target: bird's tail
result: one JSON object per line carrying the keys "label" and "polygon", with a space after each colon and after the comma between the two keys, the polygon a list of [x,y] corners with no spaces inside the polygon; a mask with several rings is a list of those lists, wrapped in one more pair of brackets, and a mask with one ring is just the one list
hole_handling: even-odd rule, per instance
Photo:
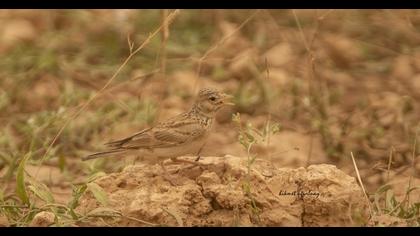
{"label": "bird's tail", "polygon": [[112,150],[95,153],[84,157],[82,157],[82,161],[84,161],[99,158],[105,157],[109,157],[115,155],[115,154],[119,154],[129,151],[125,149],[114,149],[116,150]]}

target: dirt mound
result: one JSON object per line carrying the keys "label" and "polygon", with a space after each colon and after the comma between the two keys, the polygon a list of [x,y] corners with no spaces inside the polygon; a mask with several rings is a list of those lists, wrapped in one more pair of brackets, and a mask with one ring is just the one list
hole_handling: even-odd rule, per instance
{"label": "dirt mound", "polygon": [[[161,177],[162,170],[159,165],[141,164],[128,166],[120,173],[115,173],[102,177],[94,181],[104,189],[110,201],[106,207],[100,205],[94,196],[89,191],[81,200],[77,211],[83,214],[91,214],[106,209],[118,212],[120,217],[97,217],[84,226],[145,226],[149,225],[186,226],[347,226],[356,224],[353,219],[366,216],[366,202],[361,190],[354,179],[332,165],[312,165],[307,168],[275,168],[266,161],[257,159],[248,171],[247,157],[224,156],[226,157],[204,157],[199,161],[204,165],[192,167],[188,164],[175,164],[168,160],[167,168],[172,174],[178,186],[173,186]],[[192,156],[182,158],[193,160]]]}

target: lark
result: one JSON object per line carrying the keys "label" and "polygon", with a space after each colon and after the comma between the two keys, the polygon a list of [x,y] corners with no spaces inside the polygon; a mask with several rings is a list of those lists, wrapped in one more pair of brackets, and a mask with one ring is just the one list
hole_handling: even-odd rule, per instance
{"label": "lark", "polygon": [[[101,157],[114,156],[122,157],[125,154],[134,153],[145,158],[158,158],[158,159],[166,175],[167,171],[162,161],[170,159],[174,162],[179,162],[196,163],[200,158],[200,153],[208,137],[216,114],[219,109],[225,105],[233,105],[229,100],[232,96],[212,88],[205,88],[200,90],[194,103],[190,110],[159,123],[155,126],[143,130],[125,138],[107,143],[108,150],[92,154],[82,158],[84,161]],[[196,162],[178,159],[179,156],[192,155],[197,156]]]}

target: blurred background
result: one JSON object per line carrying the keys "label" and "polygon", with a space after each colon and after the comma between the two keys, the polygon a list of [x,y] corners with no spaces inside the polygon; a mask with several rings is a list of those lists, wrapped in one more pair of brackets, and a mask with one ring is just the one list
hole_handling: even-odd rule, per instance
{"label": "blurred background", "polygon": [[[407,198],[407,189],[420,185],[419,137],[420,79],[420,10],[182,10],[178,11],[170,10],[0,10],[0,204],[20,205],[22,200],[18,185],[19,165],[26,156],[25,173],[46,186],[56,202],[65,204],[74,197],[74,186],[92,177],[119,171],[135,159],[103,159],[82,163],[81,157],[91,152],[101,150],[102,143],[126,136],[188,109],[198,89],[207,86],[218,88],[235,96],[235,106],[221,110],[209,141],[203,152],[204,156],[227,155],[246,156],[247,152],[238,140],[238,123],[250,125],[259,141],[252,148],[253,155],[270,160],[277,168],[294,168],[323,163],[335,165],[350,175],[356,176],[350,153],[354,155],[363,183],[372,200],[391,189],[396,202]],[[0,207],[0,211],[12,225],[23,225],[32,217],[27,211]],[[400,204],[408,212],[411,205],[418,221],[419,191],[413,188],[410,200]],[[240,113],[240,120],[232,121],[232,115]]]}

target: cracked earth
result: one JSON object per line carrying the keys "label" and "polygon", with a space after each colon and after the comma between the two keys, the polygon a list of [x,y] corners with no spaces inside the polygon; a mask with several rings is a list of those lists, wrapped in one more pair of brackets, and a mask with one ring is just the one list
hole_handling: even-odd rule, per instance
{"label": "cracked earth", "polygon": [[[109,206],[102,207],[91,193],[85,194],[81,201],[77,211],[83,214],[98,213],[111,209],[126,217],[108,217],[104,216],[93,218],[88,226],[142,226],[155,225],[178,226],[350,226],[355,224],[354,220],[358,217],[366,216],[367,204],[361,190],[354,177],[349,176],[332,165],[323,164],[310,166],[306,168],[276,168],[265,161],[257,158],[248,172],[246,157],[226,156],[222,157],[203,157],[200,161],[203,165],[192,167],[186,163],[178,164],[167,162],[168,170],[172,172],[172,176],[177,185],[173,186],[160,175],[162,171],[159,165],[145,164],[139,164],[128,166],[120,173],[114,173],[100,178],[94,181],[105,190],[109,198]],[[183,159],[195,159],[192,157],[183,157]]]}

